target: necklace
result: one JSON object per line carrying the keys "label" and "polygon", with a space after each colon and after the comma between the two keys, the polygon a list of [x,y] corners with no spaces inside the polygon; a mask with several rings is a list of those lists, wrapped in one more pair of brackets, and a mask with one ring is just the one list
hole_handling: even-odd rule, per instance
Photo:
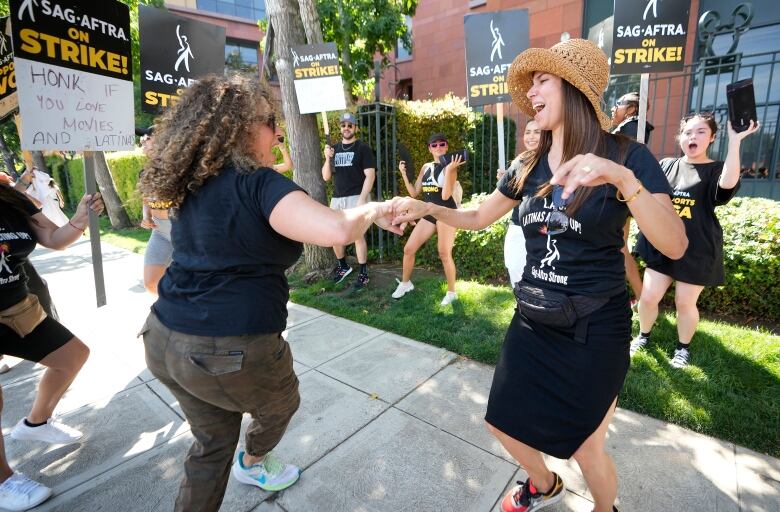
{"label": "necklace", "polygon": [[346,146],[343,141],[341,142],[343,151],[348,151],[353,148],[358,141],[356,140],[348,147]]}

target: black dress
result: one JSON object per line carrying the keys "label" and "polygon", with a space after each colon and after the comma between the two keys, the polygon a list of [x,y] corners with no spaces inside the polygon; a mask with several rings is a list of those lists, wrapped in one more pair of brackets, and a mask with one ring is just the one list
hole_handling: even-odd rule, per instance
{"label": "black dress", "polygon": [[673,203],[684,224],[689,243],[688,247],[682,258],[674,260],[664,257],[640,232],[635,249],[646,263],[647,267],[681,282],[703,286],[716,286],[724,283],[723,246],[723,233],[715,212],[715,207],[728,203],[736,194],[740,185],[730,189],[722,189],[718,183],[722,174],[724,162],[720,161],[701,164],[692,164],[677,158],[669,158],[661,161],[661,166],[673,190]]}
{"label": "black dress", "polygon": [[[485,419],[496,428],[525,444],[558,458],[569,458],[599,425],[622,387],[629,365],[629,344],[631,333],[629,299],[625,285],[625,272],[623,254],[623,228],[629,212],[627,206],[616,199],[616,188],[605,185],[594,188],[590,196],[570,219],[567,230],[559,235],[546,235],[543,229],[552,206],[550,197],[534,198],[539,187],[549,180],[551,173],[545,154],[529,176],[519,194],[513,187],[514,173],[506,174],[497,188],[509,198],[521,200],[519,215],[526,239],[528,255],[522,282],[567,294],[610,298],[607,304],[590,315],[584,343],[576,342],[574,328],[566,329],[553,328],[530,320],[517,310],[509,327],[494,376]],[[625,161],[649,193],[671,193],[657,160],[643,144],[630,143]],[[608,136],[610,155],[616,156],[617,149],[612,136]]]}

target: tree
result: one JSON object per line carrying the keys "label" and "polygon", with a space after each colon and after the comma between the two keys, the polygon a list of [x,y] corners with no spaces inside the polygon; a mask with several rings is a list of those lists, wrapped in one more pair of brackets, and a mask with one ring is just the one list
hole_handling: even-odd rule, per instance
{"label": "tree", "polygon": [[[114,229],[120,229],[134,227],[124,207],[118,194],[106,160],[104,151],[92,152],[94,162],[95,178],[106,208],[111,224]],[[87,152],[85,152],[85,166],[86,162]]]}
{"label": "tree", "polygon": [[399,40],[410,51],[412,46],[411,35],[406,23],[406,16],[414,16],[419,0],[316,0],[324,41],[335,42],[341,55],[341,69],[347,99],[350,103],[363,87],[360,86],[373,75],[374,57],[377,52],[381,55],[381,64],[384,69],[390,62],[387,53],[394,51]]}
{"label": "tree", "polygon": [[[316,11],[313,7],[313,0],[266,0],[267,12],[275,34],[275,65],[279,80],[287,133],[291,144],[291,157],[295,164],[294,181],[308,192],[310,197],[326,205],[325,185],[321,175],[322,158],[317,121],[314,114],[300,115],[293,82],[293,73],[290,49],[292,45],[307,44],[301,13],[305,13],[309,22]],[[304,264],[308,270],[326,270],[334,263],[334,255],[331,249],[310,245],[304,245]],[[310,25],[309,30],[313,39],[317,37],[314,25]]]}

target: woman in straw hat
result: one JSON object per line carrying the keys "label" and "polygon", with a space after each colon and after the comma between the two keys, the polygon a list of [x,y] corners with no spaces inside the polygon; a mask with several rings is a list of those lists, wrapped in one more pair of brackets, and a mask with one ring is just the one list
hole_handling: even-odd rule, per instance
{"label": "woman in straw hat", "polygon": [[507,77],[513,101],[537,122],[542,131],[538,148],[528,153],[519,169],[503,177],[496,191],[475,210],[454,210],[408,198],[394,199],[395,223],[404,223],[428,214],[458,228],[482,230],[520,203],[520,219],[527,242],[527,262],[521,283],[515,288],[519,309],[510,324],[494,376],[486,416],[488,428],[525,469],[529,476],[502,499],[502,511],[531,512],[560,501],[565,491],[561,478],[546,467],[542,454],[576,459],[591,490],[596,512],[613,511],[617,488],[615,468],[605,449],[605,437],[629,364],[631,317],[625,281],[622,228],[630,213],[650,241],[669,258],[680,258],[688,245],[684,228],[671,203],[669,186],[655,158],[645,146],[607,132],[611,123],[600,107],[601,93],[607,85],[609,69],[606,57],[592,42],[572,38],[549,49],[528,49],[515,58]]}

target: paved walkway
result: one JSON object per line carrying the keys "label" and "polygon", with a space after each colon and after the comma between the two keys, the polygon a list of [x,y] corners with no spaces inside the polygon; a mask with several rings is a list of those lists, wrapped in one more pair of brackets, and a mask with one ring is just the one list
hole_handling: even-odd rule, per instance
{"label": "paved walkway", "polygon": [[[526,476],[484,428],[482,421],[493,368],[458,357],[450,352],[297,305],[291,305],[288,333],[301,385],[302,403],[277,451],[304,469],[300,483],[275,496],[231,481],[222,511],[350,512],[455,510],[469,512],[492,512],[507,486]],[[57,409],[67,423],[86,433],[81,443],[65,446],[18,442],[6,437],[10,429],[29,409],[42,369],[24,361],[0,378],[4,393],[3,432],[11,465],[55,489],[55,497],[37,510],[68,511],[171,511],[185,453],[192,439],[176,401],[146,370],[141,341],[135,338],[152,301],[140,284],[142,257],[108,245],[103,246],[109,306],[96,310],[88,243],[83,241],[64,252],[37,251],[34,265],[45,275],[64,323],[92,348],[91,358]],[[607,441],[620,475],[619,503],[622,511],[780,511],[780,461],[731,444],[624,410],[618,410]],[[562,475],[570,491],[562,505],[550,510],[589,512],[592,506],[584,481],[572,463],[551,459],[551,466]]]}

